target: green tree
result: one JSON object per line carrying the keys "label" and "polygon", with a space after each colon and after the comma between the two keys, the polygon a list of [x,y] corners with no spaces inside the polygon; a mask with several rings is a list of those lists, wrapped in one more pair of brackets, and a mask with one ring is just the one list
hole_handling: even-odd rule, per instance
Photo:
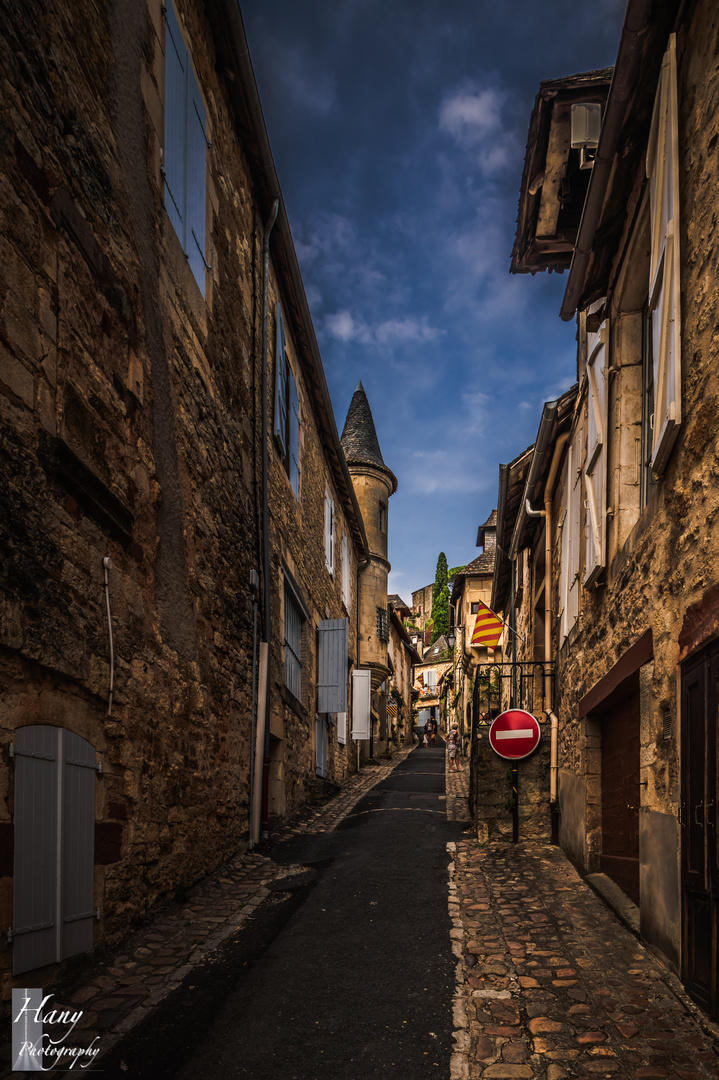
{"label": "green tree", "polygon": [[433,621],[431,643],[433,644],[439,637],[448,633],[449,627],[449,590],[447,584],[444,584],[438,594],[432,608],[432,619]]}
{"label": "green tree", "polygon": [[446,556],[444,552],[440,552],[436,567],[435,579],[433,587],[433,613],[434,611],[434,605],[442,588],[446,586],[448,582],[448,564]]}

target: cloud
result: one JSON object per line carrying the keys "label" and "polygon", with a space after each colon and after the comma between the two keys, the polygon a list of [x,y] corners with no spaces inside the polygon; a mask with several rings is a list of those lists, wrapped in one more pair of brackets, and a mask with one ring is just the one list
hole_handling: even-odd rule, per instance
{"label": "cloud", "polygon": [[439,128],[452,136],[459,148],[472,154],[484,175],[488,177],[494,176],[510,166],[514,166],[518,148],[518,139],[515,131],[504,124],[502,117],[509,97],[502,91],[491,87],[480,88],[475,84],[469,84],[465,88],[445,97],[440,107],[439,118]]}
{"label": "cloud", "polygon": [[353,316],[347,309],[325,316],[324,329],[331,337],[344,343],[355,342],[368,347],[383,348],[415,343],[430,343],[438,341],[445,332],[441,329],[430,326],[426,316],[419,317],[411,316],[386,320],[371,326],[362,316]]}
{"label": "cloud", "polygon": [[501,108],[502,102],[499,94],[494,89],[485,89],[475,93],[461,92],[444,100],[440,109],[440,130],[449,131],[461,145],[473,145],[483,140],[487,134],[501,127]]}

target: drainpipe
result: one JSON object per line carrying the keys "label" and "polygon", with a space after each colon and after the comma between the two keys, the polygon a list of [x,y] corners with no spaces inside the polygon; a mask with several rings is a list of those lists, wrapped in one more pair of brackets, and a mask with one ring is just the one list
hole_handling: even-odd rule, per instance
{"label": "drainpipe", "polygon": [[[357,569],[356,586],[356,604],[357,608],[356,625],[357,653],[356,667],[360,669],[361,663],[361,642],[360,621],[361,603],[360,605],[361,587],[361,572],[368,568],[371,562],[368,546],[365,550],[366,557],[363,563],[358,563]],[[357,770],[359,773],[360,765],[361,744],[359,740],[357,740]],[[370,740],[372,737],[372,722],[370,717]]]}
{"label": "drainpipe", "polygon": [[261,830],[263,838],[268,836],[270,727],[269,723],[271,678],[270,673],[271,614],[270,563],[268,480],[268,426],[267,421],[268,399],[268,332],[269,248],[270,236],[278,214],[279,198],[275,198],[264,232],[263,245],[263,275],[261,413],[262,463],[262,561],[264,612],[263,616],[265,645],[267,653],[264,707],[258,716],[257,749],[263,747]]}

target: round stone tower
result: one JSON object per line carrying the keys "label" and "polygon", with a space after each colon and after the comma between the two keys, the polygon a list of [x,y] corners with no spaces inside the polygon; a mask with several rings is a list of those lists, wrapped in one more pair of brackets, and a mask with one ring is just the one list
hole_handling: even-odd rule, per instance
{"label": "round stone tower", "polygon": [[372,670],[372,684],[375,689],[384,681],[389,673],[388,657],[389,617],[387,598],[387,580],[391,566],[387,559],[388,547],[388,500],[397,489],[397,479],[384,463],[366,393],[360,381],[352,398],[341,439],[343,449],[364,523],[369,549],[369,566],[361,572],[359,620],[360,653],[357,665]]}

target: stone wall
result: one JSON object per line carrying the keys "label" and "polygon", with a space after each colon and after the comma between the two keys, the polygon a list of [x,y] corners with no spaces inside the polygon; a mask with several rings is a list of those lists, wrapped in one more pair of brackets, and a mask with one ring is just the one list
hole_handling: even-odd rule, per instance
{"label": "stone wall", "polygon": [[[203,297],[165,209],[161,168],[164,131],[164,27],[160,0],[54,5],[42,0],[5,4],[0,13],[0,58],[5,78],[0,113],[1,306],[0,311],[0,479],[4,509],[0,543],[0,835],[6,857],[0,860],[0,920],[12,926],[14,775],[8,752],[18,726],[60,725],[91,742],[104,769],[96,788],[95,941],[111,943],[173,894],[198,879],[248,843],[253,606],[249,572],[260,569],[259,522],[262,230],[268,208],[256,160],[239,137],[229,87],[216,60],[218,44],[202,3],[179,0],[178,8],[207,110],[207,262]],[[307,386],[293,346],[296,329],[289,319],[290,355],[298,382],[302,415],[302,495],[300,508],[270,446],[273,672],[272,714],[274,811],[284,814],[304,800],[305,779],[314,775],[314,675],[301,709],[283,699],[282,560],[306,587],[312,626],[306,634],[308,670],[314,672],[316,624],[345,614],[341,594],[341,530],[349,529],[333,470],[314,412],[316,387]],[[336,495],[338,569],[332,579],[324,568],[323,507],[325,485]],[[102,559],[112,557],[109,586],[115,654],[113,705],[109,716],[110,657]],[[330,732],[329,774],[339,781],[353,768],[353,755],[339,744]],[[350,543],[351,610],[356,602],[357,551]],[[283,270],[272,265],[270,301],[274,313]],[[7,972],[12,954],[3,936],[0,957]],[[350,617],[350,660],[357,650],[354,617]],[[272,408],[272,366],[266,406]],[[35,975],[47,986],[53,972]]]}
{"label": "stone wall", "polygon": [[[470,802],[479,842],[511,841],[513,834],[513,816],[512,763],[498,756],[491,748],[488,736],[489,727],[481,724],[474,733],[471,759]],[[537,751],[531,756],[518,762],[518,806],[519,828],[518,837],[520,842],[549,842],[551,838],[551,818],[549,798],[549,724],[541,724],[542,737]]]}

